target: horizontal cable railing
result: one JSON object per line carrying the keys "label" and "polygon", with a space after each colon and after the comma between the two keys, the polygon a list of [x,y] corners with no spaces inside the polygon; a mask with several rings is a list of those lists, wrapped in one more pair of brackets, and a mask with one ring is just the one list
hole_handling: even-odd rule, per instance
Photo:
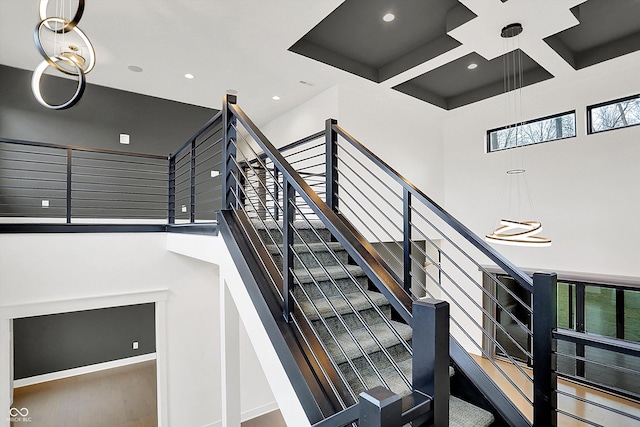
{"label": "horizontal cable railing", "polygon": [[[300,175],[310,187],[315,192],[324,200],[325,198],[326,166],[325,168],[326,149],[325,132],[321,131],[299,140],[284,146],[278,149],[279,151],[287,161]],[[265,174],[265,184],[271,188],[274,194],[274,198],[282,202],[282,197],[279,172],[274,166],[272,160],[262,152],[258,157],[262,160],[263,167],[272,172]],[[276,219],[280,218],[280,209],[269,200],[267,200],[267,208],[273,211]],[[305,214],[309,215],[313,218],[314,214],[308,207],[300,204]],[[256,164],[258,160],[254,159],[251,164]]]}
{"label": "horizontal cable railing", "polygon": [[[532,280],[507,261],[488,245],[340,127],[335,124],[332,128],[338,135],[337,161],[333,176],[337,190],[337,206],[340,213],[372,243],[378,253],[392,269],[407,291],[418,297],[442,298],[451,304],[451,334],[469,352],[489,361],[500,377],[508,395],[515,395],[528,409],[524,411],[531,421],[533,404],[533,375],[525,365],[533,360],[530,343],[533,334],[531,327],[514,315],[514,307],[505,307],[497,300],[495,288],[499,287],[511,296],[518,309],[531,313],[530,303],[490,274],[489,283],[483,282],[483,263],[500,264],[521,288],[532,289]],[[496,362],[490,348],[495,348],[505,355],[505,360],[512,369],[505,369],[504,364]],[[504,345],[515,348],[519,357],[512,356],[513,351],[506,351]],[[482,301],[492,301],[494,309],[489,309]],[[496,339],[496,334],[507,338],[503,340]]]}
{"label": "horizontal cable railing", "polygon": [[[378,315],[386,330],[394,335],[407,358],[411,356],[411,348],[374,301],[375,295],[368,291],[357,277],[357,268],[347,263],[346,256],[339,254],[326,229],[318,229],[317,217],[269,158],[258,154],[253,147],[255,143],[241,125],[233,125],[237,139],[231,141],[238,180],[231,184],[233,198],[237,201],[234,207],[249,219],[256,235],[260,236],[260,244],[278,270],[277,276],[271,278],[273,287],[279,294],[284,307],[292,312],[291,320],[302,336],[305,330],[310,330],[326,352],[335,356],[329,359],[330,369],[338,374],[341,383],[333,384],[331,375],[324,371],[325,379],[338,394],[341,407],[345,409],[357,401],[359,393],[379,385],[390,388],[388,376],[398,376],[405,388],[396,392],[408,392],[411,388],[410,382],[396,360],[379,340],[380,324],[374,331],[367,321],[353,305],[356,300]],[[371,341],[375,345],[379,360],[373,361],[368,351],[363,348],[362,341]],[[378,366],[387,363],[393,372],[382,373]],[[286,275],[290,275],[290,288],[288,292],[283,285]],[[294,158],[302,152],[286,153],[288,158]],[[285,253],[290,253],[291,261],[285,264]],[[361,331],[358,336],[354,335],[353,330]],[[291,235],[285,238],[288,229]],[[344,307],[350,307],[346,314]]]}
{"label": "horizontal cable railing", "polygon": [[[537,364],[548,367],[552,374],[545,376],[550,397],[543,411],[553,414],[548,420],[558,426],[577,421],[585,425],[602,426],[608,425],[625,426],[634,426],[640,424],[640,397],[632,391],[622,389],[618,390],[608,381],[607,377],[617,378],[628,384],[636,384],[640,378],[640,343],[571,329],[558,328],[557,314],[562,308],[558,303],[558,287],[555,277],[550,281],[536,281],[537,272],[534,276],[535,289],[533,325],[536,332],[536,339],[533,346],[542,347],[544,351],[536,350]],[[576,375],[579,370],[598,370],[600,375],[587,379]],[[566,367],[573,363],[573,373]]]}
{"label": "horizontal cable railing", "polygon": [[0,222],[58,222],[63,223],[97,221],[155,220],[164,222],[167,217],[167,158],[163,156],[68,146],[44,143],[0,139]]}
{"label": "horizontal cable railing", "polygon": [[[421,354],[417,360],[429,360],[438,362],[421,364],[411,373],[412,358],[415,354],[411,346],[412,300],[393,277],[381,258],[372,253],[368,242],[339,217],[320,194],[334,190],[322,180],[335,160],[328,153],[335,153],[337,147],[332,140],[319,141],[327,132],[320,132],[278,152],[234,102],[225,103],[225,158],[229,159],[224,172],[224,206],[231,208],[236,220],[247,235],[274,292],[281,301],[284,319],[296,330],[301,342],[307,345],[318,369],[314,373],[329,395],[335,395],[334,408],[324,413],[326,420],[317,425],[348,425],[359,418],[354,416],[355,402],[362,416],[364,408],[360,393],[399,393],[412,396],[403,415],[397,421],[407,422],[430,413],[441,423],[448,417],[448,388],[444,379],[448,377],[448,304],[442,303],[438,322],[426,322],[433,330],[428,333],[417,333],[430,344],[423,343],[419,352],[440,350],[438,357]],[[436,369],[438,373],[438,399],[411,395],[425,387],[433,392],[435,375],[425,372]],[[414,385],[416,372],[420,373],[419,389]],[[434,345],[439,330],[438,346]],[[369,425],[361,418],[360,425]]]}
{"label": "horizontal cable railing", "polygon": [[219,112],[177,150],[169,156],[169,175],[168,214],[169,224],[200,223],[214,222],[216,213],[222,206],[222,172],[224,165],[222,145],[222,113]]}

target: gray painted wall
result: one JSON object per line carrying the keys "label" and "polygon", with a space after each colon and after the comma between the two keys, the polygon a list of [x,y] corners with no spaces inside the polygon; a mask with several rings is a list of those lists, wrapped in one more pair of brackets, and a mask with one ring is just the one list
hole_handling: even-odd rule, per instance
{"label": "gray painted wall", "polygon": [[[31,91],[31,71],[0,65],[0,138],[24,140],[152,154],[166,155],[174,151],[215,114],[217,110],[89,84],[80,102],[70,109],[57,111],[42,107],[34,98]],[[42,82],[43,97],[53,103],[64,101],[75,89],[75,81],[61,77],[45,75]],[[131,137],[130,145],[119,144],[119,133],[128,133]],[[218,104],[219,100],[212,100],[212,104]]]}
{"label": "gray painted wall", "polygon": [[[14,346],[14,379],[21,379],[99,363],[152,353],[156,352],[155,333],[155,304],[142,304],[136,305],[23,318],[13,320]],[[133,350],[131,344],[138,340],[139,350]]]}
{"label": "gray painted wall", "polygon": [[[0,65],[0,138],[160,155],[165,157],[176,150],[218,112],[215,110],[89,84],[80,102],[68,110],[50,110],[36,103],[30,88],[32,72]],[[72,217],[77,218],[89,217],[110,218],[166,218],[167,168],[166,160],[124,159],[111,156],[75,152],[74,156]],[[23,148],[0,142],[0,216],[16,216],[64,218],[66,214],[66,154],[65,150]],[[75,90],[75,80],[45,75],[42,82],[43,97],[53,103],[61,103]],[[182,176],[177,187],[176,197],[180,209],[190,189]],[[129,133],[131,142],[128,146],[119,143],[119,133]],[[212,210],[215,205],[198,200],[200,211]],[[199,199],[207,200],[213,198],[212,194],[200,194]],[[45,209],[41,206],[43,199],[51,205]],[[216,158],[199,167],[204,167],[220,158]]]}

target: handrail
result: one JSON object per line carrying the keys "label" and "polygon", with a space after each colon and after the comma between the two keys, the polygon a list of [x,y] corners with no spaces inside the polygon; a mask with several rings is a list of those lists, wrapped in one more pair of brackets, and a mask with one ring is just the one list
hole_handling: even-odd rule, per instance
{"label": "handrail", "polygon": [[175,157],[191,144],[195,140],[199,137],[203,135],[216,121],[221,120],[222,116],[222,110],[221,110],[216,114],[208,121],[196,132],[175,151],[168,156],[171,157]]}
{"label": "handrail", "polygon": [[155,220],[164,219],[165,208],[159,206],[166,203],[166,169],[168,160],[166,156],[41,142],[0,138],[0,152],[12,154],[4,157],[6,164],[2,170],[2,188],[9,191],[3,194],[0,217],[46,218],[45,222],[64,220],[65,224],[71,224],[72,220],[89,218],[118,220],[125,218],[133,220],[144,219]]}
{"label": "handrail", "polygon": [[368,149],[347,132],[335,123],[332,127],[336,132],[389,175],[393,179],[425,205],[440,218],[454,229],[478,249],[495,262],[513,277],[527,290],[533,291],[533,282],[531,278],[525,274],[513,264],[501,255],[449,213],[389,165]]}
{"label": "handrail", "polygon": [[411,306],[412,298],[404,291],[402,286],[391,276],[384,262],[375,252],[368,241],[360,234],[346,226],[336,213],[331,210],[299,175],[295,171],[268,139],[256,126],[240,107],[232,103],[227,106],[233,114],[242,124],[263,151],[271,153],[270,157],[275,166],[279,170],[327,227],[332,234],[340,241],[348,252],[372,280],[376,286],[387,298],[403,319],[410,325],[412,324]]}
{"label": "handrail", "polygon": [[640,357],[640,343],[633,342],[619,339],[586,332],[581,332],[565,329],[557,329],[552,334],[553,338],[569,342],[576,344],[580,344],[608,351],[630,355],[636,357]]}
{"label": "handrail", "polygon": [[167,156],[142,153],[119,151],[96,148],[75,146],[41,142],[19,140],[4,138],[0,138],[0,142],[16,144],[17,145],[34,146],[38,147],[77,151],[99,153],[103,154],[120,155],[134,157],[138,157],[162,160],[166,160]]}

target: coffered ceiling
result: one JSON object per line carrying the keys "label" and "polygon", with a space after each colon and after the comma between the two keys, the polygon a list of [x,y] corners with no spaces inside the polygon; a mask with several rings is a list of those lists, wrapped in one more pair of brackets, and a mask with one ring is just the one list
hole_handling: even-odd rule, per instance
{"label": "coffered ceiling", "polygon": [[[437,63],[440,57],[445,58],[439,65],[408,79],[396,78],[392,89],[448,110],[492,97],[513,88],[528,86],[554,77],[554,72],[568,73],[567,67],[546,67],[561,58],[575,70],[584,68],[640,50],[640,0],[567,0],[547,1],[503,0],[481,1],[434,0],[427,2],[419,0],[347,0],[328,16],[291,46],[290,50],[378,83],[383,82],[421,64]],[[514,38],[501,37],[501,28],[514,23],[522,24],[523,32]],[[395,19],[379,19],[387,13],[393,13]],[[513,75],[517,80],[515,85],[508,81]],[[527,52],[531,49],[534,58]]]}
{"label": "coffered ceiling", "polygon": [[[541,81],[553,82],[560,78],[579,78],[580,71],[640,50],[640,0],[255,0],[86,0],[86,8],[80,26],[94,44],[97,54],[97,66],[87,77],[89,83],[218,109],[222,95],[229,90],[237,91],[241,103],[258,123],[272,119],[325,90],[336,85],[357,87],[381,97],[402,97],[428,110],[441,112],[484,100],[503,92],[505,54],[516,51],[523,64],[524,85],[534,86]],[[38,0],[0,0],[0,15],[4,18],[0,30],[0,64],[32,71],[41,60],[33,42],[33,31],[39,20],[37,14]],[[506,46],[500,29],[513,22],[520,22],[524,29],[515,47]],[[387,12],[396,15],[393,21],[385,22],[382,18]],[[57,0],[69,3],[72,10],[79,0]],[[473,71],[466,67],[472,62],[478,65]],[[195,78],[185,80],[185,73],[193,74]]]}

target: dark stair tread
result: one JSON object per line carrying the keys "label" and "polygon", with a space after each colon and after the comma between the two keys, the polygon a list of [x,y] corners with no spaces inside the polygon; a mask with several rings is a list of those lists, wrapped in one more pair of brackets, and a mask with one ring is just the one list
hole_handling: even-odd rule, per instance
{"label": "dark stair tread", "polygon": [[[297,243],[293,245],[294,251],[301,253],[306,252],[306,253],[310,252],[309,249],[313,252],[326,252],[327,247],[335,252],[338,251],[343,250],[343,246],[338,242],[327,242],[323,243],[319,242],[313,243],[307,243],[306,245],[301,243]],[[280,249],[279,245],[267,244],[266,247],[271,254],[280,255]]]}
{"label": "dark stair tread", "polygon": [[488,427],[495,421],[493,414],[472,404],[458,398],[454,396],[450,396],[449,405],[449,427]]}
{"label": "dark stair tread", "polygon": [[[327,277],[327,273],[335,280],[348,278],[349,276],[342,266],[326,266],[322,267],[308,268],[309,274],[306,269],[294,269],[294,276],[303,284],[312,283],[314,278],[318,282],[323,281],[331,280]],[[364,272],[360,267],[353,265],[345,265],[346,270],[354,277],[361,277],[365,276]]]}
{"label": "dark stair tread", "polygon": [[[383,322],[368,326],[383,347],[388,348],[399,343],[398,338],[390,331],[388,326]],[[365,352],[370,355],[373,353],[382,350],[364,327],[350,331]],[[349,359],[355,359],[363,356],[357,346],[347,332],[336,334],[336,338]],[[411,327],[403,323],[392,321],[388,321],[405,341],[409,341],[412,335],[412,331]],[[337,346],[335,342],[332,340],[327,343],[327,348],[332,355],[334,360],[338,364],[345,363],[346,361],[344,354]]]}
{"label": "dark stair tread", "polygon": [[[343,297],[339,295],[327,296],[329,301],[323,298],[318,298],[311,301],[301,301],[300,306],[307,315],[310,320],[319,320],[318,312],[324,318],[335,317],[335,314],[330,305],[341,315],[347,314],[353,312]],[[345,296],[354,308],[358,311],[366,310],[372,308],[371,304],[361,292],[346,293]],[[379,307],[389,304],[388,300],[381,294],[376,292],[365,291],[371,301]],[[312,302],[317,307],[317,311],[312,307]]]}

